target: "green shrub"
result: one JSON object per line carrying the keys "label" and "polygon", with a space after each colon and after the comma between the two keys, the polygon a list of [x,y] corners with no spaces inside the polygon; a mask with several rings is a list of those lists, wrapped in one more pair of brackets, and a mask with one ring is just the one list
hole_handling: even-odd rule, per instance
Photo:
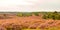
{"label": "green shrub", "polygon": [[33,15],[30,13],[24,13],[23,16],[28,16],[26,17],[31,16]]}
{"label": "green shrub", "polygon": [[43,15],[43,19],[48,19],[48,16],[47,15]]}
{"label": "green shrub", "polygon": [[17,16],[21,17],[24,16],[24,17],[27,16],[32,16],[32,13],[17,13]]}
{"label": "green shrub", "polygon": [[22,17],[24,15],[21,13],[17,13],[17,16]]}
{"label": "green shrub", "polygon": [[48,18],[52,18],[53,15],[52,14],[48,14]]}
{"label": "green shrub", "polygon": [[34,12],[34,15],[39,16],[39,13],[38,12]]}
{"label": "green shrub", "polygon": [[56,11],[54,12],[52,13],[54,14],[58,14],[58,12]]}
{"label": "green shrub", "polygon": [[60,20],[60,15],[55,15],[55,19],[58,20]]}
{"label": "green shrub", "polygon": [[60,19],[60,15],[58,14],[54,14],[52,17],[52,19],[57,20],[59,20]]}
{"label": "green shrub", "polygon": [[[55,11],[56,12],[49,12],[44,15],[43,14],[43,19],[49,19],[60,20],[60,13],[59,13]],[[47,15],[47,16],[46,17],[46,15]]]}

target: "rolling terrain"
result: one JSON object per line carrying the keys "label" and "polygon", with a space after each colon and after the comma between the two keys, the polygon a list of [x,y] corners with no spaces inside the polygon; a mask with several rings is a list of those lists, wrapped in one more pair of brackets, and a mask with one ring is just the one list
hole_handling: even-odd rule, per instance
{"label": "rolling terrain", "polygon": [[44,15],[40,14],[39,16],[35,16],[33,13],[32,16],[30,16],[26,17],[28,16],[24,17],[26,16],[20,17],[14,14],[0,14],[0,30],[25,30],[23,29],[28,30],[32,29],[30,30],[34,29],[33,30],[37,29],[38,30],[38,29],[43,30],[60,30],[60,20],[47,19],[43,19],[42,16]]}

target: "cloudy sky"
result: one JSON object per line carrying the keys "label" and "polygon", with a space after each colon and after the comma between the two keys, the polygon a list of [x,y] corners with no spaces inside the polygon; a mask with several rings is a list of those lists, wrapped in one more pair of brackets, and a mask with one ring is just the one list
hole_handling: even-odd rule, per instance
{"label": "cloudy sky", "polygon": [[0,11],[3,12],[32,12],[35,11],[33,12],[38,11],[60,11],[60,0],[0,0]]}

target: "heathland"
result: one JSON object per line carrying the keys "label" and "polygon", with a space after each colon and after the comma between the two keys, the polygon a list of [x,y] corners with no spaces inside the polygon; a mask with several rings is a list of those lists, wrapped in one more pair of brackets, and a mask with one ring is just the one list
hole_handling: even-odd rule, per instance
{"label": "heathland", "polygon": [[0,30],[60,30],[60,12],[55,12],[57,11],[53,12],[3,12],[5,13],[1,12],[0,15]]}

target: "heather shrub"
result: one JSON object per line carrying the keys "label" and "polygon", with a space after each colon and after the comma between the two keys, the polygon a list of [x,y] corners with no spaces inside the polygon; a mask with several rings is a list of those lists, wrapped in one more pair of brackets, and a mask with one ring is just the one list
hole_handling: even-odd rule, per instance
{"label": "heather shrub", "polygon": [[26,25],[21,25],[22,27],[22,29],[27,29],[29,27]]}
{"label": "heather shrub", "polygon": [[36,29],[39,25],[39,23],[35,23],[33,24],[32,24],[28,27],[31,29]]}
{"label": "heather shrub", "polygon": [[48,28],[43,30],[60,30],[60,28],[56,27],[52,27]]}
{"label": "heather shrub", "polygon": [[8,24],[10,25],[7,25],[7,27],[4,27],[8,30],[22,30],[22,27],[20,25],[12,24]]}
{"label": "heather shrub", "polygon": [[8,30],[4,27],[0,26],[0,30]]}
{"label": "heather shrub", "polygon": [[2,14],[4,15],[0,16],[0,19],[6,19],[8,16],[6,14]]}

